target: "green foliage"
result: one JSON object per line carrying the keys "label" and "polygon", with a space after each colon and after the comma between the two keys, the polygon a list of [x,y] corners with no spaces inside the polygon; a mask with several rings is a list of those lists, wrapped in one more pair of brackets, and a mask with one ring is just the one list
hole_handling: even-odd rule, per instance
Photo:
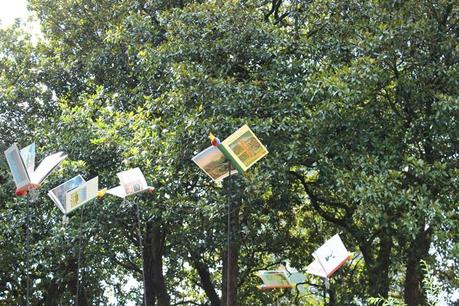
{"label": "green foliage", "polygon": [[[318,305],[321,293],[313,292],[300,301],[292,294],[258,292],[255,272],[285,258],[302,271],[314,259],[309,255],[330,236],[340,231],[346,245],[357,255],[334,275],[330,285],[330,305],[355,305],[367,300],[375,304],[400,305],[408,268],[424,277],[423,295],[432,303],[439,295],[439,280],[447,293],[457,287],[458,242],[457,195],[458,84],[457,9],[452,1],[279,1],[161,1],[62,1],[32,0],[29,5],[39,17],[45,39],[34,46],[18,27],[0,31],[0,148],[36,139],[41,154],[65,148],[71,159],[48,179],[33,210],[34,303],[70,304],[75,295],[75,241],[80,221],[77,213],[66,228],[44,191],[81,172],[88,179],[98,175],[101,186],[116,186],[115,172],[139,166],[156,192],[152,195],[139,197],[142,232],[147,233],[150,226],[157,226],[165,236],[161,251],[162,269],[171,304],[184,303],[209,304],[210,296],[199,268],[209,271],[211,288],[219,293],[223,282],[222,262],[226,239],[226,206],[229,197],[237,211],[238,268],[238,298],[240,305],[268,305],[276,302]],[[131,300],[141,304],[141,285],[128,290],[122,286],[130,280],[142,280],[134,207],[109,196],[84,208],[84,300],[91,305],[108,304],[104,291],[111,291],[121,305]],[[24,205],[12,197],[14,188],[4,161],[0,159],[0,238],[4,243],[0,251],[0,301],[10,304],[24,304]],[[230,192],[227,183],[214,184],[191,162],[191,157],[208,146],[209,131],[223,139],[246,122],[268,148],[269,155],[243,175],[234,176]],[[422,269],[421,259],[436,269]]]}

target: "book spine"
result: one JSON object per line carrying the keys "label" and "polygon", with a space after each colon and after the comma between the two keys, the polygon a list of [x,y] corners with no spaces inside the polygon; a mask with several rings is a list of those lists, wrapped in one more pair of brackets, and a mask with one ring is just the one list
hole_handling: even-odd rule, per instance
{"label": "book spine", "polygon": [[216,147],[222,152],[222,153],[231,163],[233,166],[238,172],[238,173],[242,175],[244,171],[237,161],[236,161],[223,144],[221,144]]}

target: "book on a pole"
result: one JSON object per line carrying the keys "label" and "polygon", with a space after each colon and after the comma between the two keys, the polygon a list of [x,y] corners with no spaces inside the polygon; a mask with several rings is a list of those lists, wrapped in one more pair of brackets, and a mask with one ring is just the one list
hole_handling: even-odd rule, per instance
{"label": "book on a pole", "polygon": [[313,253],[314,260],[307,268],[307,272],[314,275],[324,278],[330,278],[340,267],[344,265],[346,261],[350,259],[351,255],[347,250],[338,234],[337,234],[328,240],[320,247]]}
{"label": "book on a pole", "polygon": [[153,187],[148,186],[145,178],[140,168],[134,168],[128,170],[117,173],[120,182],[120,186],[115,187],[108,190],[106,192],[121,198],[125,198],[131,195],[143,192],[149,192],[153,191]]}
{"label": "book on a pole", "polygon": [[306,278],[304,274],[299,272],[295,268],[289,267],[285,265],[280,265],[277,270],[262,270],[257,272],[256,275],[262,279],[263,285],[258,286],[259,290],[266,291],[276,289],[296,289],[300,294],[305,292],[306,289],[304,285]]}
{"label": "book on a pole", "polygon": [[78,175],[58,186],[54,188],[48,192],[48,196],[52,199],[56,206],[66,215],[90,201],[94,199],[98,194],[98,176],[86,182],[81,175]]}
{"label": "book on a pole", "polygon": [[[266,148],[247,125],[244,125],[222,142],[220,142],[214,135],[210,135],[212,145],[196,155],[192,159],[205,173],[215,181],[220,181],[229,176],[231,168],[231,175],[237,173],[242,173],[246,171],[253,165],[268,153]],[[230,166],[227,165],[230,160]]]}
{"label": "book on a pole", "polygon": [[37,168],[35,168],[35,147],[36,149],[35,142],[20,150],[19,149],[16,143],[4,152],[8,164],[16,186],[16,195],[21,196],[25,196],[29,190],[38,188],[40,185],[46,178],[67,156],[64,152],[55,153],[44,158],[39,164]]}

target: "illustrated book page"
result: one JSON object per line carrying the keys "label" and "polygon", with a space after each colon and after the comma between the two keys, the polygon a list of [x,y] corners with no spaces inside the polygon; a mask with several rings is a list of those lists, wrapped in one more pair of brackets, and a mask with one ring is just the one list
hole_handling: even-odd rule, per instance
{"label": "illustrated book page", "polygon": [[[228,161],[222,152],[218,148],[214,146],[209,147],[192,158],[192,161],[196,163],[207,175],[215,181],[218,182],[229,176]],[[231,164],[231,174],[236,174],[237,172]]]}
{"label": "illustrated book page", "polygon": [[262,280],[264,284],[258,288],[265,290],[277,288],[291,288],[292,286],[289,281],[285,271],[270,271],[262,270],[264,271],[259,271],[257,274]]}
{"label": "illustrated book page", "polygon": [[65,204],[66,202],[66,193],[84,184],[86,182],[85,181],[81,175],[78,175],[73,178],[54,188],[48,192],[49,197],[50,197],[59,209],[65,214],[67,213]]}
{"label": "illustrated book page", "polygon": [[141,192],[147,189],[148,187],[147,183],[143,174],[139,168],[135,168],[129,170],[118,173],[117,175],[120,181],[120,185],[124,188],[126,195],[130,195],[136,193]]}
{"label": "illustrated book page", "polygon": [[219,147],[228,158],[233,161],[234,165],[240,172],[248,169],[259,160],[269,153],[265,147],[247,125],[244,125],[223,141]]}
{"label": "illustrated book page", "polygon": [[97,197],[98,189],[98,177],[95,177],[82,185],[66,193],[66,198],[65,202],[66,206],[66,212],[67,214],[91,200]]}

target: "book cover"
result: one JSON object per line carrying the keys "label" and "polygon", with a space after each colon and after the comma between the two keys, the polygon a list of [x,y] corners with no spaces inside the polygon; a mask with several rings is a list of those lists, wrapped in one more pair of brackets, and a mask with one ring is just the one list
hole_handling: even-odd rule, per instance
{"label": "book cover", "polygon": [[30,179],[25,165],[21,156],[18,148],[16,144],[14,144],[4,152],[5,156],[11,172],[17,189],[20,189],[30,184]]}

